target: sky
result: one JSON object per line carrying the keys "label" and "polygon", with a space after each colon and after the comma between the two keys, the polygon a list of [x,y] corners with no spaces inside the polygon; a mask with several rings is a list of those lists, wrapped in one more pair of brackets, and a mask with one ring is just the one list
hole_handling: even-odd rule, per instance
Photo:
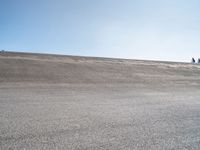
{"label": "sky", "polygon": [[160,60],[175,61],[190,61],[192,57],[196,58],[200,57],[200,0],[0,0],[0,49],[11,51],[16,51],[73,55],[123,58],[136,59]]}

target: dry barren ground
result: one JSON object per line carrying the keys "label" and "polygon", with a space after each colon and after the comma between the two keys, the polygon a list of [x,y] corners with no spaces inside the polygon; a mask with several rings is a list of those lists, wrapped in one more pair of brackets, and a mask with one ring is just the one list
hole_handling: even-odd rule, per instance
{"label": "dry barren ground", "polygon": [[0,53],[0,149],[5,150],[43,150],[47,149],[58,150],[87,150],[102,150],[106,149],[113,150],[135,150],[179,149],[200,150],[200,66],[184,63],[161,62],[117,59],[48,55],[20,53],[7,53]]}

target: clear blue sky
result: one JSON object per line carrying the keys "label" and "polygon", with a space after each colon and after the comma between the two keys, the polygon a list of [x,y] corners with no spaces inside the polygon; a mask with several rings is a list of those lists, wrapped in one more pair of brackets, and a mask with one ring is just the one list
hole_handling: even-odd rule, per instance
{"label": "clear blue sky", "polygon": [[200,57],[200,0],[0,0],[0,49],[15,51],[20,51],[63,54],[114,57],[141,59],[170,60],[175,61],[190,61],[191,57]]}

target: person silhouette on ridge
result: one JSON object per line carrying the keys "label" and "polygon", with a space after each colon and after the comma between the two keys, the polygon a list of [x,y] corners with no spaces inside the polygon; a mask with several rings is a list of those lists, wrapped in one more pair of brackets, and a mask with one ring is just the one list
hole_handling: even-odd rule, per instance
{"label": "person silhouette on ridge", "polygon": [[195,63],[195,59],[193,57],[191,62],[194,63]]}

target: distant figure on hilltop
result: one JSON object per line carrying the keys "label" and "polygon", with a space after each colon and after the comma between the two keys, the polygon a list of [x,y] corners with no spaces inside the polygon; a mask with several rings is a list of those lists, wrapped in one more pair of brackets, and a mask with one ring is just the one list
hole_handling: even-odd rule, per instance
{"label": "distant figure on hilltop", "polygon": [[191,62],[194,63],[195,63],[195,59],[193,57]]}
{"label": "distant figure on hilltop", "polygon": [[198,58],[198,64],[200,64],[200,58]]}

